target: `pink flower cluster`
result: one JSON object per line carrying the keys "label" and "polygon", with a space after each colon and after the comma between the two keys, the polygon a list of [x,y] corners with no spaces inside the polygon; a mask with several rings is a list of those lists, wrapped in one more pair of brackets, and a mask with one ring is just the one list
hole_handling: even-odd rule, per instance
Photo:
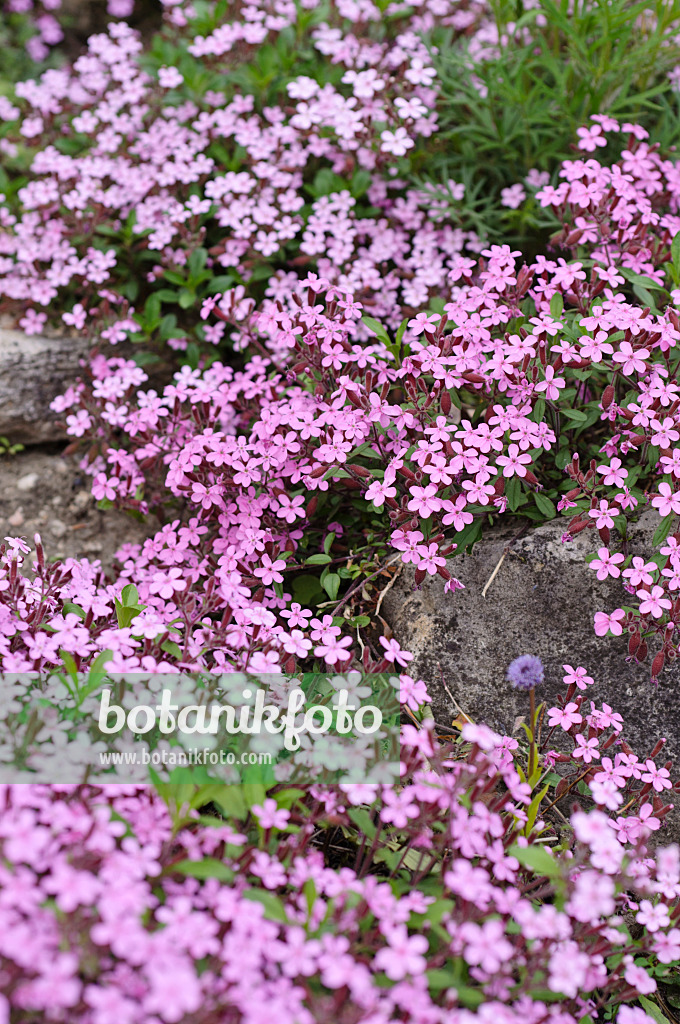
{"label": "pink flower cluster", "polygon": [[[659,796],[670,786],[667,770],[637,759],[627,746],[584,772],[577,755],[545,753],[544,768],[557,759],[567,768],[557,793],[587,779],[599,808],[572,813],[573,843],[560,852],[547,805],[537,820],[529,787],[517,771],[518,742],[469,723],[455,744],[438,741],[431,723],[403,728],[403,786],[356,784],[303,790],[183,786],[183,797],[165,802],[150,786],[1,786],[0,957],[2,1019],[26,1016],[85,1024],[207,1024],[224,1019],[255,1024],[274,1009],[283,1022],[404,1020],[454,1024],[491,1021],[572,1024],[586,1015],[654,993],[657,981],[635,961],[642,952],[664,966],[680,957],[680,859],[675,846],[649,854],[644,842],[666,813]],[[616,716],[593,707],[587,725],[605,753],[619,736]],[[328,867],[318,836],[341,828],[349,838],[342,867]],[[623,1005],[618,1017],[626,1024],[649,1024],[644,1010]],[[615,792],[628,802],[616,820],[607,812]],[[564,710],[581,705],[573,682],[561,702]],[[228,819],[199,812],[210,800]],[[633,940],[622,915],[631,914],[639,927]],[[568,678],[587,679],[584,669],[568,667]]]}
{"label": "pink flower cluster", "polygon": [[[78,330],[87,325],[114,342],[134,326],[134,295],[186,283],[191,253],[205,242],[209,249],[206,278],[218,276],[234,285],[267,276],[272,299],[289,294],[298,277],[294,266],[312,262],[346,289],[371,295],[375,312],[394,322],[402,303],[416,307],[427,301],[429,288],[445,286],[448,260],[476,237],[435,224],[428,218],[424,193],[407,186],[397,173],[405,159],[436,130],[436,84],[427,44],[428,34],[442,25],[458,34],[472,27],[481,16],[482,6],[429,0],[388,21],[375,37],[381,11],[371,3],[306,4],[299,10],[283,0],[259,0],[238,11],[229,10],[208,36],[199,36],[190,4],[165,3],[167,30],[180,58],[192,62],[201,85],[184,97],[182,73],[163,64],[153,76],[140,63],[141,43],[124,22],[90,38],[87,52],[72,65],[16,86],[17,108],[4,100],[3,119],[20,118],[3,129],[2,147],[9,156],[31,150],[30,180],[0,213],[3,231],[0,249],[0,298],[30,306],[34,316],[76,303],[62,318]],[[316,59],[308,74],[287,70],[270,105],[257,106],[257,90],[241,91],[228,86],[235,59],[244,69],[262,47],[286,45],[296,32],[309,33]],[[219,324],[198,331],[199,338],[215,343],[223,336]],[[135,261],[134,275],[147,278],[130,289],[130,257]],[[223,82],[230,93],[205,87],[206,81]],[[114,323],[101,323],[112,308],[119,312]],[[338,69],[328,82],[326,68]]]}

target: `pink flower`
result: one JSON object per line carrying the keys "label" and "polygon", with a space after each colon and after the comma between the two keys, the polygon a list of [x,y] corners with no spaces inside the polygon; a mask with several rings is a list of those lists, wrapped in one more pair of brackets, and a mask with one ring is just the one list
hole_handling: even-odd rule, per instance
{"label": "pink flower", "polygon": [[415,318],[409,320],[408,327],[416,337],[424,332],[429,333],[435,333],[437,325],[441,318],[439,314],[429,314],[422,312],[417,314]]}
{"label": "pink flower", "polygon": [[157,572],[153,575],[149,584],[149,589],[152,594],[156,594],[167,601],[174,597],[175,592],[179,592],[184,591],[187,587],[187,583],[182,570],[178,567],[172,567],[166,572]]}
{"label": "pink flower", "polygon": [[581,723],[583,719],[578,710],[578,704],[570,702],[563,708],[554,707],[549,709],[549,720],[548,724],[552,728],[559,725],[563,730],[568,731],[573,725]]}
{"label": "pink flower", "polygon": [[581,690],[585,690],[589,685],[593,685],[594,679],[587,674],[586,669],[580,666],[575,669],[570,665],[564,663],[563,668],[566,674],[563,678],[564,683],[568,686],[575,685]]}
{"label": "pink flower", "polygon": [[410,490],[411,499],[407,506],[410,511],[417,512],[424,519],[429,518],[434,512],[438,512],[442,506],[441,500],[437,495],[438,487],[434,484],[429,484],[425,487],[413,485]]}
{"label": "pink flower", "polygon": [[344,649],[352,644],[352,637],[344,636],[346,637],[329,637],[314,649],[315,655],[324,659],[327,664],[334,665],[340,661],[345,661],[351,659],[351,653]]}
{"label": "pink flower", "polygon": [[422,935],[415,935],[409,936],[405,926],[400,924],[391,929],[387,936],[388,946],[381,948],[375,956],[374,964],[377,969],[384,971],[391,980],[400,981],[408,976],[412,977],[424,974],[427,964],[424,954],[428,948],[428,939]]}
{"label": "pink flower", "polygon": [[615,578],[620,577],[621,571],[617,566],[625,560],[624,555],[620,553],[610,554],[609,550],[605,547],[601,547],[597,552],[598,558],[594,559],[589,563],[590,567],[597,570],[597,578],[602,581],[610,576]]}
{"label": "pink flower", "polygon": [[527,453],[520,454],[519,446],[513,443],[509,445],[507,456],[500,455],[496,457],[496,463],[503,467],[503,476],[509,478],[516,475],[522,478],[526,477],[527,470],[524,468],[532,462],[531,456]]}
{"label": "pink flower", "polygon": [[493,974],[500,970],[505,962],[512,956],[513,950],[505,935],[503,922],[498,920],[490,920],[481,925],[470,922],[463,923],[459,930],[460,937],[464,944],[463,949],[463,956],[467,963],[474,967],[478,965],[488,974]]}
{"label": "pink flower", "polygon": [[623,631],[621,620],[625,618],[625,612],[621,609],[617,609],[610,614],[602,612],[596,612],[594,617],[595,627],[595,632],[597,636],[605,636],[609,631],[616,636],[620,636]]}
{"label": "pink flower", "polygon": [[413,658],[413,653],[402,650],[398,642],[393,638],[387,640],[384,636],[380,636],[379,641],[385,651],[384,658],[388,661],[406,667]]}
{"label": "pink flower", "polygon": [[671,513],[680,514],[680,491],[673,492],[672,487],[664,481],[659,484],[659,494],[652,499],[651,505],[658,509],[660,515],[664,517]]}
{"label": "pink flower", "polygon": [[610,505],[607,500],[603,499],[599,501],[599,507],[588,510],[588,516],[596,520],[595,526],[599,529],[608,528],[610,529],[614,527],[614,517],[620,515],[620,509],[615,505]]}
{"label": "pink flower", "polygon": [[598,467],[598,472],[604,476],[604,485],[611,486],[622,487],[628,475],[628,471],[622,467],[621,459],[612,457],[610,465],[602,465]]}
{"label": "pink flower", "polygon": [[284,808],[279,809],[276,800],[272,798],[266,798],[262,805],[255,805],[251,807],[251,811],[258,819],[260,827],[266,830],[273,829],[285,829],[290,818],[290,812]]}
{"label": "pink flower", "polygon": [[281,570],[285,569],[287,563],[282,559],[277,559],[273,562],[270,556],[264,553],[261,558],[261,566],[253,570],[253,575],[261,579],[265,587],[274,583],[282,583],[284,579]]}
{"label": "pink flower", "polygon": [[551,365],[547,365],[544,370],[545,378],[543,381],[539,381],[535,386],[535,391],[540,392],[545,391],[545,395],[548,400],[554,401],[558,399],[560,390],[566,386],[566,382],[563,378],[555,377],[555,368]]}
{"label": "pink flower", "polygon": [[666,598],[664,588],[657,585],[652,587],[651,593],[641,589],[636,592],[636,596],[641,599],[640,608],[640,613],[643,615],[651,614],[654,618],[661,618],[665,610],[670,610],[672,606],[672,601]]}
{"label": "pink flower", "polygon": [[599,759],[600,755],[598,748],[598,739],[594,737],[587,739],[581,734],[577,734],[575,737],[576,746],[573,753],[574,758],[581,759],[587,764],[595,759]]}
{"label": "pink flower", "polygon": [[649,349],[643,348],[634,351],[630,342],[624,341],[620,343],[619,350],[613,354],[613,361],[622,363],[622,373],[627,376],[633,373],[642,374],[646,369],[645,358],[646,360],[650,355]]}

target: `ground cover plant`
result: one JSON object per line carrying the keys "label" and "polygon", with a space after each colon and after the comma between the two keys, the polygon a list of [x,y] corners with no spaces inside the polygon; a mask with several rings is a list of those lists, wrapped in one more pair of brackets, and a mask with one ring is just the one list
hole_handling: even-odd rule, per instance
{"label": "ground cover plant", "polygon": [[[397,560],[412,568],[415,587],[430,575],[456,601],[455,559],[501,517],[531,524],[563,519],[563,543],[588,530],[593,573],[623,583],[621,607],[596,613],[595,633],[622,636],[659,686],[680,642],[680,405],[676,348],[680,333],[680,190],[672,124],[677,12],[674,5],[487,5],[431,0],[407,8],[390,2],[203,4],[165,3],[165,28],[146,48],[124,19],[92,37],[80,58],[19,83],[0,102],[3,200],[0,209],[0,308],[31,334],[57,326],[92,340],[91,360],[55,401],[99,503],[160,524],[144,544],[123,546],[113,574],[87,559],[52,562],[39,538],[8,537],[0,548],[0,642],[2,742],[0,1013],[9,1021],[256,1022],[276,1011],[287,1021],[472,1023],[478,1019],[643,1023],[672,1015],[680,954],[678,850],[662,843],[677,784],[661,741],[650,751],[632,751],[616,710],[592,701],[587,667],[565,665],[565,691],[552,708],[540,703],[544,668],[530,653],[499,669],[499,685],[527,690],[527,724],[519,739],[497,736],[481,723],[434,723],[427,686],[379,615],[378,595]],[[400,784],[298,785],[285,778],[228,786],[156,776],[156,786],[88,779],[88,763],[105,744],[90,711],[108,673],[339,674],[353,668],[390,679],[403,709]],[[40,766],[41,744],[62,751],[81,784],[9,784]],[[490,126],[488,112],[515,88],[526,106],[527,144]],[[628,525],[647,511],[656,525],[652,556],[631,550]],[[566,81],[564,135],[547,131]],[[486,183],[476,192],[471,139]]]}

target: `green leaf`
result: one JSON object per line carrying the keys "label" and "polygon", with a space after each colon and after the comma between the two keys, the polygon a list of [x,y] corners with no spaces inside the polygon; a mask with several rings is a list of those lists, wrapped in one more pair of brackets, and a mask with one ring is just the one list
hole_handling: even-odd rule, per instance
{"label": "green leaf", "polygon": [[555,518],[556,514],[556,509],[554,504],[548,497],[543,494],[538,492],[534,492],[534,500],[540,512],[549,519]]}
{"label": "green leaf", "polygon": [[227,819],[234,818],[240,821],[244,821],[248,814],[248,807],[245,800],[242,787],[235,785],[223,785],[218,793],[212,795],[211,799],[220,809]]}
{"label": "green leaf", "polygon": [[107,673],[105,667],[114,656],[113,650],[104,650],[99,653],[90,667],[86,689],[87,692],[83,694],[83,698],[98,688]]}
{"label": "green leaf", "polygon": [[186,859],[172,865],[172,869],[192,878],[203,880],[215,878],[226,883],[232,883],[235,873],[222,862],[214,858],[207,857],[197,861]]}
{"label": "green leaf", "polygon": [[337,599],[340,583],[340,578],[338,574],[334,573],[329,573],[322,581],[322,585],[329,597],[331,601],[335,601]]}
{"label": "green leaf", "polygon": [[439,969],[433,968],[425,972],[428,988],[433,992],[438,992],[450,988],[457,988],[456,982],[459,980],[459,976],[449,969],[448,970],[443,968]]}
{"label": "green leaf", "polygon": [[675,513],[671,512],[662,519],[659,525],[656,529],[652,539],[652,546],[657,547],[665,541],[671,531],[675,517]]}
{"label": "green leaf", "polygon": [[527,810],[527,820],[525,834],[529,835],[535,823],[540,807],[542,801],[548,792],[550,787],[548,782],[533,798]]}
{"label": "green leaf", "polygon": [[272,892],[256,889],[245,889],[242,894],[246,898],[252,901],[261,903],[264,908],[264,916],[269,920],[286,923],[288,919],[286,914],[285,907],[282,900]]}
{"label": "green leaf", "polygon": [[658,1004],[643,995],[639,995],[638,998],[642,1007],[657,1024],[669,1024],[668,1018],[663,1014]]}
{"label": "green leaf", "polygon": [[466,549],[474,544],[480,538],[482,531],[482,523],[481,519],[477,519],[467,525],[460,531],[456,533],[454,539],[457,546],[457,554],[461,554]]}
{"label": "green leaf", "polygon": [[401,343],[404,334],[408,323],[408,317],[406,317],[401,323],[396,333],[395,339],[397,346]]}
{"label": "green leaf", "polygon": [[369,316],[364,315],[361,319],[361,322],[386,345],[390,346],[390,339],[385,329],[379,321]]}
{"label": "green leaf", "polygon": [[139,603],[139,595],[136,587],[132,584],[127,584],[123,589],[121,593],[121,601],[124,607],[137,607]]}
{"label": "green leaf", "polygon": [[517,511],[522,493],[520,481],[518,477],[512,476],[506,483],[504,492],[507,499],[511,511]]}
{"label": "green leaf", "polygon": [[582,423],[586,421],[588,417],[584,411],[574,409],[560,408],[560,414],[576,422]]}
{"label": "green leaf", "polygon": [[550,304],[550,315],[555,320],[559,320],[564,308],[564,303],[562,294],[558,292],[552,297]]}
{"label": "green leaf", "polygon": [[680,231],[673,239],[671,245],[671,255],[673,263],[680,272]]}
{"label": "green leaf", "polygon": [[510,855],[515,857],[524,867],[529,869],[538,875],[557,878],[560,874],[560,865],[555,859],[543,846],[535,844],[524,847],[514,844],[508,851]]}
{"label": "green leaf", "polygon": [[364,808],[353,808],[347,813],[350,819],[363,835],[372,840],[376,833],[376,828],[371,815],[369,811]]}
{"label": "green leaf", "polygon": [[118,599],[114,599],[116,613],[118,624],[120,628],[127,628],[135,617],[144,609],[140,606],[133,606],[131,607],[123,605]]}
{"label": "green leaf", "polygon": [[312,555],[306,559],[304,564],[309,565],[323,565],[328,564],[332,560],[329,554],[321,553],[317,553]]}
{"label": "green leaf", "polygon": [[82,619],[86,619],[86,614],[84,610],[79,606],[71,602],[64,602],[63,607],[63,615],[70,613],[75,614]]}
{"label": "green leaf", "polygon": [[534,421],[539,423],[543,420],[545,412],[545,400],[542,398],[538,398],[535,402],[532,410]]}

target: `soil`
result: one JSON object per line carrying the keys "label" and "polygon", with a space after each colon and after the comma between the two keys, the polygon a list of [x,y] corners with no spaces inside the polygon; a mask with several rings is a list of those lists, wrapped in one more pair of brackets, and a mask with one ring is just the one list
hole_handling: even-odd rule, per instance
{"label": "soil", "polygon": [[63,456],[64,444],[28,448],[15,455],[0,455],[0,540],[6,536],[23,536],[32,547],[34,534],[39,533],[42,538],[46,556],[50,560],[87,557],[90,561],[100,560],[106,571],[112,567],[116,550],[126,542],[139,543],[154,530],[152,525],[147,526],[125,514],[114,510],[103,511],[98,509],[89,489],[90,480],[78,467],[77,459]]}

